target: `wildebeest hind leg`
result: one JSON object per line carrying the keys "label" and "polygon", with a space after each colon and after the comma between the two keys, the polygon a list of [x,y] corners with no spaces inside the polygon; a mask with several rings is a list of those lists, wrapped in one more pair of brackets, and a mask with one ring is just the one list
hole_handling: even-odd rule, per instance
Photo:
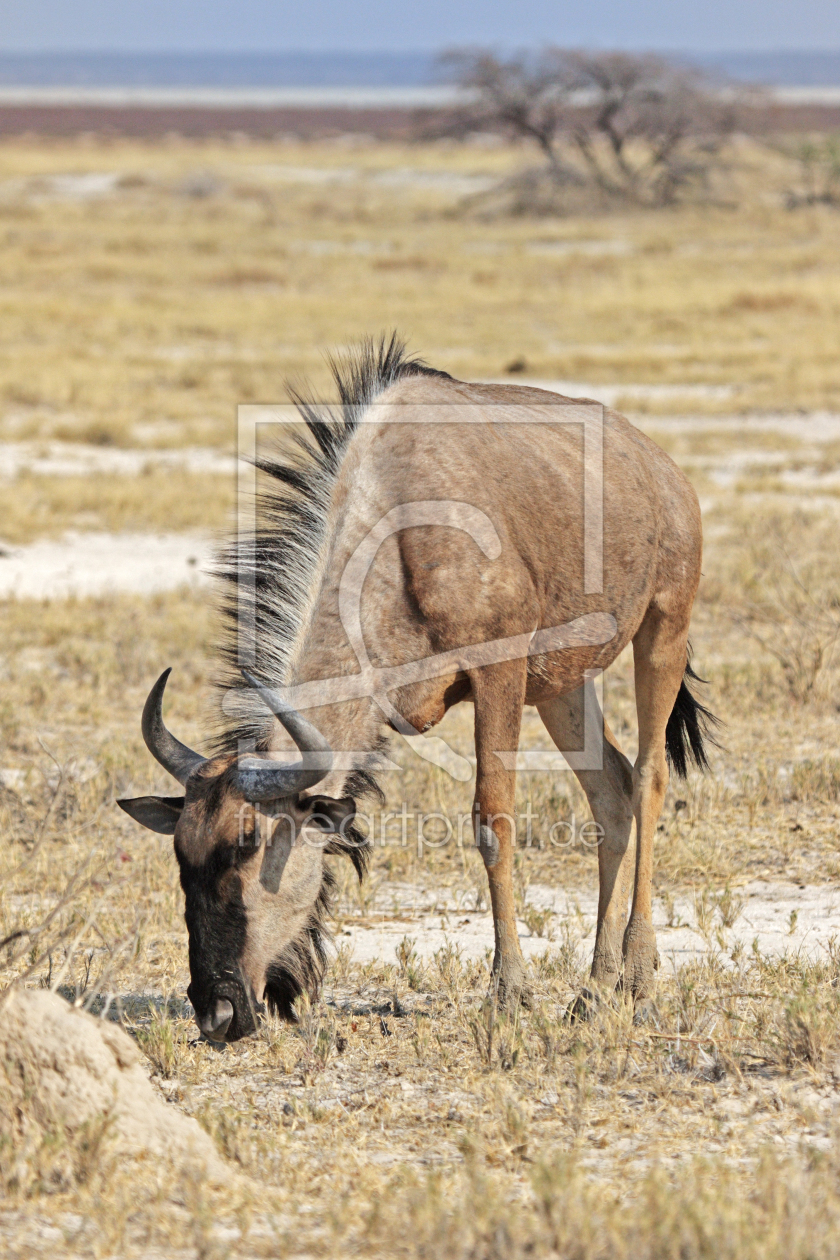
{"label": "wildebeest hind leg", "polygon": [[526,680],[526,661],[515,660],[477,670],[470,675],[475,706],[476,780],[474,819],[476,839],[487,869],[494,923],[495,951],[493,966],[493,985],[500,1007],[511,1007],[521,1000],[527,1004],[529,1000],[525,963],[519,943],[515,913],[513,886],[513,866],[515,839],[515,770],[506,768],[496,752],[517,752]]}
{"label": "wildebeest hind leg", "polygon": [[636,833],[636,869],[633,902],[624,940],[624,984],[637,1003],[650,997],[658,958],[652,920],[652,881],[654,837],[669,779],[665,742],[667,724],[682,682],[687,656],[688,617],[682,607],[670,613],[653,605],[648,611],[633,641],[636,702],[639,731],[639,751],[633,774]]}
{"label": "wildebeest hind leg", "polygon": [[587,761],[595,751],[601,762],[601,769],[574,769],[575,773],[586,795],[594,819],[602,830],[598,851],[599,873],[599,896],[596,938],[591,974],[595,990],[613,989],[618,982],[622,965],[623,938],[633,873],[631,837],[633,818],[633,794],[632,765],[623,753],[602,714],[595,694],[593,680],[589,680],[575,691],[538,704],[538,711],[555,745],[563,752],[583,750],[592,740],[592,730],[584,740],[584,715],[588,711],[597,721],[597,741],[594,749],[586,747]]}

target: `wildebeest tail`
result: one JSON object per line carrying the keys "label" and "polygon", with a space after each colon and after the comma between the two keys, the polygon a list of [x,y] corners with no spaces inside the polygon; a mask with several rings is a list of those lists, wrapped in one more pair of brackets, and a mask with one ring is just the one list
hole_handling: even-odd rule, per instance
{"label": "wildebeest tail", "polygon": [[709,709],[700,703],[692,691],[691,683],[705,683],[692,668],[689,652],[683,680],[666,727],[666,754],[670,766],[679,778],[685,778],[690,760],[703,772],[709,769],[707,745],[718,746],[713,731],[719,722]]}

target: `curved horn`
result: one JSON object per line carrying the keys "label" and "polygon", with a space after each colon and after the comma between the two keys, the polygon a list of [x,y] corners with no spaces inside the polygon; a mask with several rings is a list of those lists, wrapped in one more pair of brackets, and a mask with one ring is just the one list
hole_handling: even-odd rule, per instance
{"label": "curved horn", "polygon": [[194,770],[204,763],[206,759],[177,740],[165,727],[162,717],[162,698],[172,667],[163,672],[151,690],[144,705],[141,724],[142,734],[148,749],[160,764],[183,785]]}
{"label": "curved horn", "polygon": [[283,703],[276,694],[264,686],[250,674],[243,670],[243,676],[248,684],[256,690],[268,709],[273,713],[288,732],[304,757],[301,761],[290,764],[253,758],[241,759],[237,775],[238,786],[249,801],[258,802],[278,799],[294,795],[318,783],[330,772],[333,762],[332,750],[323,735],[295,709]]}

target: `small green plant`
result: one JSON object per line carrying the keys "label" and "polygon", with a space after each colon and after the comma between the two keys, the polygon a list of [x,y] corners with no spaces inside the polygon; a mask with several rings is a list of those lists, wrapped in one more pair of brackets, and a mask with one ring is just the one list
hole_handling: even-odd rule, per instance
{"label": "small green plant", "polygon": [[503,1135],[510,1147],[511,1154],[521,1159],[527,1157],[528,1145],[528,1126],[526,1118],[521,1110],[512,1099],[508,1099],[504,1109],[501,1126]]}
{"label": "small green plant", "polygon": [[447,938],[444,945],[434,952],[433,959],[437,971],[450,993],[457,992],[463,978],[463,967],[460,946]]}
{"label": "small green plant", "polygon": [[349,975],[353,956],[353,948],[352,943],[344,941],[340,943],[337,948],[332,964],[331,970],[336,980],[340,983],[346,983]]}
{"label": "small green plant", "polygon": [[521,852],[516,852],[514,856],[514,895],[515,905],[518,916],[522,918],[526,910],[527,895],[531,878],[530,867],[527,856]]}
{"label": "small green plant", "polygon": [[723,892],[713,897],[723,929],[728,929],[732,927],[740,915],[746,902],[745,898],[734,893],[727,882]]}
{"label": "small green plant", "polygon": [[532,935],[544,938],[549,941],[553,940],[554,934],[552,922],[555,916],[554,910],[550,908],[539,909],[538,907],[528,904],[520,917]]}
{"label": "small green plant", "polygon": [[818,140],[809,139],[799,143],[793,153],[799,167],[799,188],[788,190],[785,200],[788,209],[796,209],[802,206],[825,205],[837,205],[840,201],[840,140],[832,135]]}
{"label": "small green plant", "polygon": [[694,902],[696,926],[699,933],[707,940],[711,939],[713,933],[715,904],[711,891],[707,887],[698,895],[695,890]]}
{"label": "small green plant", "polygon": [[531,1031],[536,1034],[542,1047],[547,1066],[552,1068],[558,1055],[561,1041],[562,1026],[546,1012],[538,1010],[533,1016],[531,1022]]}
{"label": "small green plant", "polygon": [[396,955],[399,968],[407,983],[409,988],[416,991],[422,988],[424,975],[422,963],[416,950],[416,940],[406,935],[399,943],[396,948]]}
{"label": "small green plant", "polygon": [[336,1036],[335,1020],[320,1003],[311,1001],[307,994],[303,994],[298,1003],[298,1024],[295,1031],[303,1043],[304,1049],[298,1064],[306,1083],[310,1083],[313,1077],[324,1070],[335,1048]]}
{"label": "small green plant", "polygon": [[522,1046],[522,1038],[518,1007],[512,1015],[500,1012],[493,996],[489,996],[482,1004],[478,1014],[469,1018],[468,1023],[480,1061],[487,1071],[497,1067],[509,1072],[516,1066]]}
{"label": "small green plant", "polygon": [[415,1016],[415,1027],[411,1039],[412,1044],[418,1063],[422,1063],[426,1060],[428,1052],[430,1032],[429,1019]]}
{"label": "small green plant", "polygon": [[677,928],[681,926],[683,922],[681,916],[677,913],[674,895],[670,890],[665,890],[659,894],[659,899],[663,906],[666,917],[666,925],[670,928]]}
{"label": "small green plant", "polygon": [[359,905],[359,912],[362,918],[366,918],[374,909],[380,880],[367,875],[362,881],[355,881],[354,886]]}
{"label": "small green plant", "polygon": [[174,1076],[181,1057],[181,1047],[174,1023],[169,1016],[165,1004],[161,1009],[153,1008],[150,1023],[147,1027],[139,1027],[135,1029],[135,1036],[140,1047],[161,1077],[168,1079]]}
{"label": "small green plant", "polygon": [[840,1004],[833,991],[830,998],[807,994],[796,998],[787,1006],[778,1036],[786,1063],[790,1066],[802,1064],[814,1068],[820,1068],[825,1062],[831,1049],[836,1048],[840,1035]]}

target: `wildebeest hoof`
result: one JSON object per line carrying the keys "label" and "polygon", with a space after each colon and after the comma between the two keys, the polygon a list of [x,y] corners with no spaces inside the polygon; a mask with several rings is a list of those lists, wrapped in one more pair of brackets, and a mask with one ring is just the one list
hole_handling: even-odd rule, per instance
{"label": "wildebeest hoof", "polygon": [[514,985],[498,983],[494,980],[491,984],[487,997],[494,1002],[500,1013],[511,1014],[519,1007],[529,1010],[533,1009],[533,993],[529,986],[523,982],[518,985]]}
{"label": "wildebeest hoof", "polygon": [[571,1022],[585,1022],[593,1018],[601,1004],[601,997],[590,989],[584,988],[570,1004],[566,1011],[566,1018]]}
{"label": "wildebeest hoof", "polygon": [[638,916],[632,916],[626,928],[623,945],[624,961],[623,989],[637,1004],[649,997],[653,988],[654,974],[659,965],[659,961],[654,930],[650,922]]}
{"label": "wildebeest hoof", "polygon": [[640,1026],[648,1024],[653,1024],[658,1026],[659,1020],[659,1012],[655,1003],[649,999],[643,999],[635,1003],[633,1014],[633,1022],[634,1026]]}
{"label": "wildebeest hoof", "polygon": [[528,983],[524,964],[503,964],[499,968],[494,967],[488,996],[496,1005],[499,1012],[512,1013],[519,1005],[528,1010],[533,1008],[533,993]]}
{"label": "wildebeest hoof", "polygon": [[523,982],[520,986],[517,999],[520,1006],[526,1010],[530,1011],[534,1009],[534,998],[533,991],[527,982]]}

